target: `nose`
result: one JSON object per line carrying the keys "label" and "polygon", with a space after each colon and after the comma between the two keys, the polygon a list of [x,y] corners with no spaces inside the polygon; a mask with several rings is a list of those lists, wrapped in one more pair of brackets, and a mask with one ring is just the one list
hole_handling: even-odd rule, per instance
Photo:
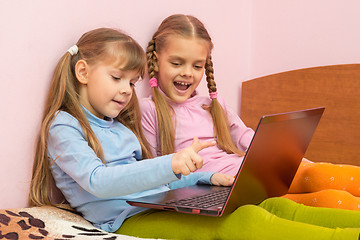
{"label": "nose", "polygon": [[130,85],[130,83],[126,83],[124,84],[120,84],[119,90],[120,94],[125,95],[130,95],[132,93],[132,89]]}
{"label": "nose", "polygon": [[182,69],[181,75],[182,77],[186,77],[188,78],[193,76],[192,68],[193,67],[189,65],[185,65]]}

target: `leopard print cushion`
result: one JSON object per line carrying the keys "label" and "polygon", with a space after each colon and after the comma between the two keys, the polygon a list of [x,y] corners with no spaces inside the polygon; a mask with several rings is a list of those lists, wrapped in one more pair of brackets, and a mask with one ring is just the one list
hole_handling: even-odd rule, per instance
{"label": "leopard print cushion", "polygon": [[26,240],[33,239],[71,240],[83,239],[110,240],[118,240],[122,239],[126,240],[145,239],[105,232],[96,228],[82,217],[65,207],[60,208],[49,206],[44,206],[42,207],[35,207],[11,209],[6,209],[0,210],[0,239],[5,239],[13,240],[22,239]]}

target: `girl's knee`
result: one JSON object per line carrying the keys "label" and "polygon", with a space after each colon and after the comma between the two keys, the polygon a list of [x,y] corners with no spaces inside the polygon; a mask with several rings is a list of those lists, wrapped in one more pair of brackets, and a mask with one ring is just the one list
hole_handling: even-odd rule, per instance
{"label": "girl's knee", "polygon": [[290,200],[285,198],[279,197],[271,197],[273,198],[268,198],[264,200],[264,201],[259,204],[259,206],[274,205],[274,204],[278,205],[279,204],[284,205],[288,205],[293,203],[294,202]]}
{"label": "girl's knee", "polygon": [[271,212],[273,211],[271,210],[282,208],[294,208],[299,204],[289,199],[282,197],[272,197],[274,198],[269,198],[260,203],[259,206]]}
{"label": "girl's knee", "polygon": [[236,222],[236,224],[243,225],[245,229],[249,229],[258,228],[260,223],[261,224],[269,220],[273,215],[263,208],[256,205],[244,205],[235,210],[231,215],[232,216],[228,219],[232,222]]}
{"label": "girl's knee", "polygon": [[260,207],[255,205],[248,204],[250,205],[245,205],[238,208],[233,212],[236,213],[238,215],[242,216],[246,216],[253,215],[253,214],[264,210]]}

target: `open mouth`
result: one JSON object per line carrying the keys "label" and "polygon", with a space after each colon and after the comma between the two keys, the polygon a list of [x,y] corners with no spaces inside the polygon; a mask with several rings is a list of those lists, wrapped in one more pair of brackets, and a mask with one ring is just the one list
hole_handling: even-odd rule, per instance
{"label": "open mouth", "polygon": [[191,85],[191,83],[179,82],[174,82],[174,86],[179,90],[184,91],[188,89]]}

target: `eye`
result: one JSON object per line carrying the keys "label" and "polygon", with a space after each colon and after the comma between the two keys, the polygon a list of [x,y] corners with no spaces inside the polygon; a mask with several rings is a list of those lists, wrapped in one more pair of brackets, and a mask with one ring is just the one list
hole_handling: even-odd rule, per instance
{"label": "eye", "polygon": [[198,70],[202,69],[204,67],[201,65],[195,65],[194,68]]}
{"label": "eye", "polygon": [[180,66],[180,63],[176,62],[172,62],[170,63],[174,66]]}
{"label": "eye", "polygon": [[131,79],[129,85],[130,83],[130,87],[134,88],[136,85],[136,84],[138,81],[140,77],[136,77],[136,78]]}
{"label": "eye", "polygon": [[111,77],[115,80],[120,80],[122,78],[114,76],[113,76]]}

